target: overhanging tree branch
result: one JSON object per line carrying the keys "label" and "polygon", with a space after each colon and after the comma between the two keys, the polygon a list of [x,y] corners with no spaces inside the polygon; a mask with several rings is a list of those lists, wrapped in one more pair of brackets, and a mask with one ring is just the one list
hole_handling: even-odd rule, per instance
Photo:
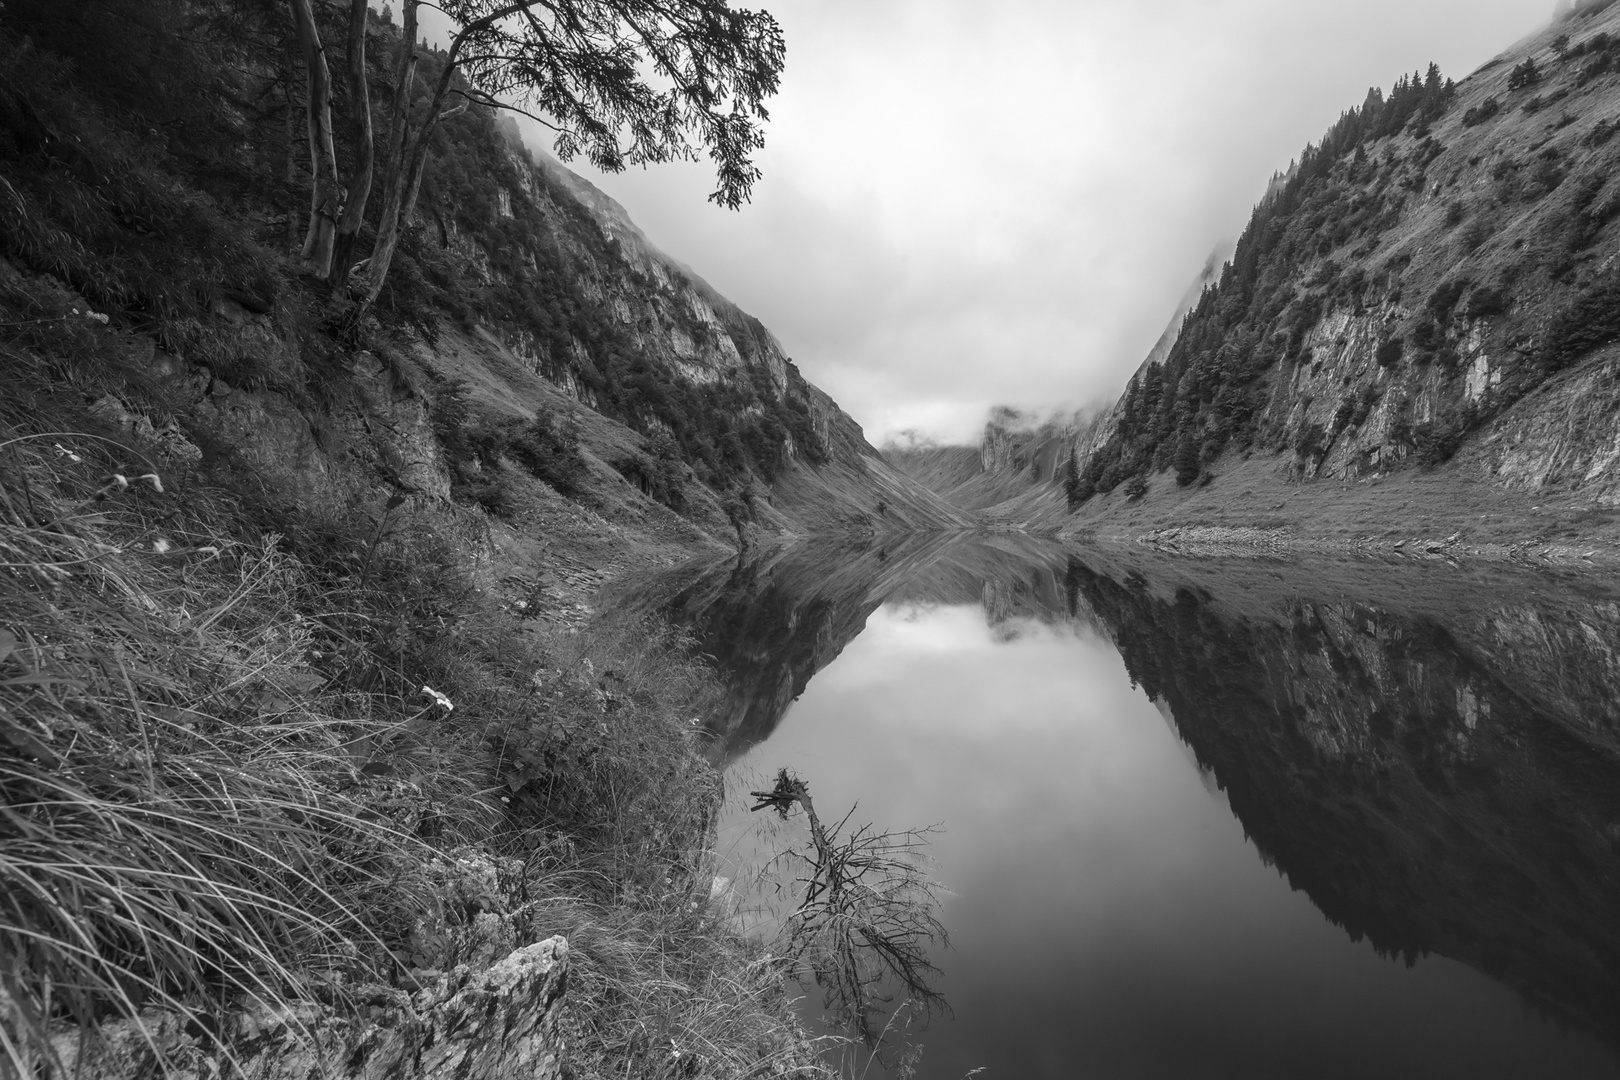
{"label": "overhanging tree branch", "polygon": [[745,202],[760,174],[750,155],[763,145],[764,100],[777,91],[785,50],[779,27],[769,13],[732,9],[727,0],[445,0],[435,5],[458,25],[426,102],[418,104],[411,93],[420,0],[403,0],[403,25],[382,170],[383,198],[376,245],[369,261],[361,314],[373,304],[385,283],[403,224],[413,214],[435,129],[450,95],[523,113],[558,133],[554,149],[564,161],[583,152],[592,163],[606,170],[694,157],[704,147],[716,164],[718,185],[710,200],[733,209]]}

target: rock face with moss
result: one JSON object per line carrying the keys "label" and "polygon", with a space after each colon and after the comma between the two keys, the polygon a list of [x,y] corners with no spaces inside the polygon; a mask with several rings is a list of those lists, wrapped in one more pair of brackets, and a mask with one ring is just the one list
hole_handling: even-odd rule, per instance
{"label": "rock face with moss", "polygon": [[1353,479],[1409,468],[1451,468],[1517,488],[1562,485],[1598,502],[1620,501],[1620,422],[1613,411],[1619,287],[1612,262],[1620,248],[1617,120],[1620,116],[1620,8],[1589,2],[1455,84],[1435,68],[1403,78],[1387,96],[1375,91],[1272,184],[1230,260],[1183,321],[1170,349],[1155,349],[1107,418],[1111,433],[1083,455],[1084,494],[1108,493],[1131,478],[1169,471],[1184,485],[1198,479],[1227,453],[1274,453],[1294,479]]}

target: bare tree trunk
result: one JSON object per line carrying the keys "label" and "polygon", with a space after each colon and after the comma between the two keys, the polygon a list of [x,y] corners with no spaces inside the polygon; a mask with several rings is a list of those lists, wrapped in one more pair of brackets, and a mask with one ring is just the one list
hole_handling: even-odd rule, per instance
{"label": "bare tree trunk", "polygon": [[284,176],[287,192],[287,247],[293,249],[299,248],[298,223],[298,202],[296,194],[298,141],[296,120],[297,104],[294,83],[296,73],[294,46],[289,40],[283,50],[284,127],[285,141]]}
{"label": "bare tree trunk", "polygon": [[402,30],[396,62],[394,92],[388,115],[387,139],[382,169],[383,203],[378,222],[376,242],[367,266],[368,279],[360,315],[369,310],[379,295],[398,242],[402,204],[404,200],[404,164],[411,147],[409,114],[417,60],[418,0],[402,0]]}
{"label": "bare tree trunk", "polygon": [[341,217],[337,223],[328,278],[329,286],[335,291],[344,289],[354,258],[355,248],[373,181],[374,162],[373,129],[366,66],[367,0],[351,0],[347,50],[348,75],[350,84],[350,105],[358,156]]}
{"label": "bare tree trunk", "polygon": [[367,267],[369,281],[359,313],[363,317],[380,294],[399,239],[400,230],[414,211],[433,134],[458,68],[461,51],[470,37],[507,17],[530,8],[538,0],[514,0],[460,29],[445,54],[445,63],[425,112],[413,131],[409,120],[410,74],[414,72],[418,0],[403,0],[404,28],[393,111],[390,118],[390,147],[384,171],[385,200],[378,227],[378,237]]}
{"label": "bare tree trunk", "polygon": [[337,216],[342,196],[337,168],[331,121],[332,87],[330,73],[309,0],[289,0],[308,74],[308,132],[313,176],[310,220],[301,254],[319,276],[325,277],[330,271]]}

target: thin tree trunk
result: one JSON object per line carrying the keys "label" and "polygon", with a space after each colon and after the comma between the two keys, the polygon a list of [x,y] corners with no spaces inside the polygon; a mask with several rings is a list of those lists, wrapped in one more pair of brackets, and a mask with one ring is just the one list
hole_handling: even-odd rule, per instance
{"label": "thin tree trunk", "polygon": [[301,255],[320,277],[326,277],[330,270],[337,215],[342,196],[337,168],[331,121],[331,76],[309,0],[289,0],[308,74],[308,131],[313,177],[310,220]]}
{"label": "thin tree trunk", "polygon": [[350,104],[358,157],[341,218],[337,224],[328,279],[329,286],[336,292],[346,285],[373,180],[374,162],[373,129],[366,66],[367,0],[351,0],[347,50],[348,74],[350,85]]}
{"label": "thin tree trunk", "polygon": [[402,0],[402,31],[396,60],[394,93],[389,112],[385,152],[382,171],[383,203],[379,217],[376,240],[367,267],[368,280],[360,315],[369,310],[379,295],[398,241],[404,182],[404,166],[411,144],[409,114],[417,60],[418,0]]}
{"label": "thin tree trunk", "polygon": [[[369,282],[359,313],[363,317],[380,294],[398,243],[400,230],[414,212],[435,126],[442,115],[444,101],[452,85],[458,67],[460,53],[469,38],[501,20],[531,7],[537,0],[515,0],[460,29],[446,52],[444,66],[424,115],[413,133],[409,120],[409,79],[402,77],[397,85],[394,106],[390,121],[390,148],[385,173],[385,201],[378,227],[378,237],[367,267]],[[423,0],[403,0],[404,30],[399,67],[403,77],[415,69],[416,6]]]}
{"label": "thin tree trunk", "polygon": [[288,40],[283,51],[284,129],[285,141],[284,176],[287,192],[287,247],[293,249],[299,248],[298,211],[298,200],[296,195],[298,138],[296,121],[297,103],[294,87],[296,72],[294,45]]}

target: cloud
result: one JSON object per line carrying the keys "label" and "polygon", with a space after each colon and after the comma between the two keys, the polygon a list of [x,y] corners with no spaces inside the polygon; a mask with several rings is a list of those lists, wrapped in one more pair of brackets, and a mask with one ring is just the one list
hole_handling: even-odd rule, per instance
{"label": "cloud", "polygon": [[1151,347],[1211,249],[1236,237],[1269,178],[1374,86],[1435,61],[1457,79],[1551,16],[1519,0],[1010,0],[755,0],[778,15],[790,44],[784,90],[775,103],[755,202],[737,214],[707,204],[713,180],[704,165],[664,166],[605,177],[577,167],[623,204],[649,236],[775,330],[808,377],[837,398],[877,441],[906,428],[970,440],[996,402],[1046,412],[1111,398]]}

